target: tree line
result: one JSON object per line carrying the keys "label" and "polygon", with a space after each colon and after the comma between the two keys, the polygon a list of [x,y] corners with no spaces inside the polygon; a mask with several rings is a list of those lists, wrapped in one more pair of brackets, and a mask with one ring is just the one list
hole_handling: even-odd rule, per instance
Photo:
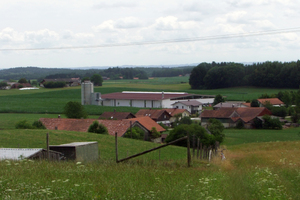
{"label": "tree line", "polygon": [[189,81],[189,83],[192,89],[212,89],[232,87],[243,86],[267,87],[272,88],[299,88],[300,78],[300,60],[296,61],[288,62],[271,62],[269,61],[261,63],[254,63],[250,65],[246,65],[239,63],[230,62],[214,63],[216,62],[208,63],[202,63],[192,69]]}

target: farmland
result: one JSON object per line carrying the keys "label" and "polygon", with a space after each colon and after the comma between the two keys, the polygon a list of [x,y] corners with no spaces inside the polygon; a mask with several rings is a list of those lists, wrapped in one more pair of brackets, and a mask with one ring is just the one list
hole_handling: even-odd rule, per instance
{"label": "farmland", "polygon": [[[74,88],[29,90],[25,91],[13,90],[0,92],[0,147],[21,148],[46,148],[46,133],[50,134],[50,144],[54,145],[78,141],[97,141],[99,145],[99,160],[91,163],[61,162],[31,161],[27,160],[19,161],[0,161],[0,199],[7,199],[230,199],[296,199],[300,199],[299,189],[300,185],[300,147],[299,128],[294,128],[279,130],[261,130],[225,129],[226,140],[222,145],[227,160],[223,161],[217,156],[210,162],[202,160],[192,159],[192,166],[188,169],[186,159],[186,148],[171,146],[144,155],[124,163],[115,164],[114,136],[68,131],[28,130],[15,129],[15,123],[25,119],[31,122],[43,117],[50,118],[56,118],[58,114],[62,114],[63,107],[67,101],[80,101],[80,87]],[[264,93],[276,93],[281,90],[254,88],[231,88],[219,90],[190,90],[188,84],[183,82],[188,82],[186,76],[169,80],[128,81],[105,81],[103,86],[94,88],[96,92],[106,93],[132,90],[139,91],[185,91],[190,93],[207,94],[221,94],[232,100],[253,99]],[[157,146],[157,144],[124,138],[119,138],[119,159]],[[114,107],[84,106],[90,114],[88,118],[96,118],[104,111],[112,111]],[[124,111],[130,108],[117,108]],[[129,111],[135,113],[135,109]]]}

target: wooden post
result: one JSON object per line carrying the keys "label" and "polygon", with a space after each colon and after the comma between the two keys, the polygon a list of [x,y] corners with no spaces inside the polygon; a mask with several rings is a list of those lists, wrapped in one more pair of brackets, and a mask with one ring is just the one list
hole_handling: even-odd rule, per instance
{"label": "wooden post", "polygon": [[189,132],[187,132],[187,157],[188,167],[190,167],[191,158],[190,149],[190,145]]}
{"label": "wooden post", "polygon": [[200,138],[198,138],[197,141],[197,159],[199,159],[199,150],[200,142]]}
{"label": "wooden post", "polygon": [[200,159],[203,159],[203,147],[201,142],[200,145]]}
{"label": "wooden post", "polygon": [[117,136],[117,132],[115,132],[115,145],[116,157],[116,161],[118,164],[118,145]]}
{"label": "wooden post", "polygon": [[195,135],[193,135],[193,158],[195,158]]}
{"label": "wooden post", "polygon": [[49,145],[49,134],[48,132],[46,137],[47,149],[47,158],[49,162],[50,160],[50,154],[49,150],[50,152]]}

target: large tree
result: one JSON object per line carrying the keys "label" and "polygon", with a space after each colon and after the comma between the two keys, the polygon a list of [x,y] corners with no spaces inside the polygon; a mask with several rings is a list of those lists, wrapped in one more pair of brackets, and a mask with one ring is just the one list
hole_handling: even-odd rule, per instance
{"label": "large tree", "polygon": [[102,76],[98,74],[94,74],[91,78],[91,82],[93,82],[94,86],[102,86],[102,82],[103,82]]}
{"label": "large tree", "polygon": [[85,111],[83,105],[80,104],[82,103],[71,101],[70,101],[65,105],[64,110],[64,114],[69,118],[73,118],[78,119],[83,118],[87,118],[88,116],[87,112]]}
{"label": "large tree", "polygon": [[206,75],[208,71],[211,67],[211,64],[205,63],[201,63],[191,71],[190,77],[189,79],[189,83],[192,89],[198,89],[203,88],[205,84],[204,83],[204,78]]}

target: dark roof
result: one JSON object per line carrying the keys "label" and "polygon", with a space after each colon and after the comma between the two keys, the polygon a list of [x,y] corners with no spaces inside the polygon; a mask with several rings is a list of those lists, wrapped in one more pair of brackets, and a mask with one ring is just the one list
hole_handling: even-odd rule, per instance
{"label": "dark roof", "polygon": [[114,119],[119,120],[131,118],[135,118],[135,115],[129,112],[105,112],[101,115],[100,115],[99,119]]}
{"label": "dark roof", "polygon": [[149,117],[147,116],[143,116],[145,117],[140,117],[128,119],[123,120],[125,121],[126,120],[133,121],[137,121],[144,127],[149,131],[151,131],[152,127],[155,127],[158,132],[162,132],[166,130],[157,123]]}
{"label": "dark roof", "polygon": [[217,118],[215,119],[222,118],[229,118],[233,120],[234,121],[238,121],[236,120],[241,119],[245,122],[248,122],[256,117],[265,115],[265,114],[269,115],[273,114],[267,108],[261,107],[249,107],[242,108],[244,107],[241,107],[237,108],[221,108],[217,110],[205,110],[201,113],[200,117],[203,118]]}
{"label": "dark roof", "polygon": [[194,100],[190,100],[192,101],[179,101],[172,104],[173,105],[178,104],[176,103],[180,103],[187,106],[197,106],[202,105],[202,103],[198,101]]}
{"label": "dark roof", "polygon": [[[154,100],[173,99],[181,98],[194,97],[198,97],[202,96],[203,98],[203,95],[194,94],[182,93],[177,93],[159,92],[117,92],[115,93],[104,94],[100,96],[103,99],[117,99],[136,100]],[[215,96],[213,95],[204,95],[205,97],[209,97],[213,98]]]}
{"label": "dark roof", "polygon": [[171,113],[170,115],[165,109],[154,110],[156,109],[143,109],[139,110],[136,114],[136,117],[139,117],[148,116],[152,119],[156,120],[161,117],[161,116],[165,114],[169,116],[170,117],[171,117]]}

